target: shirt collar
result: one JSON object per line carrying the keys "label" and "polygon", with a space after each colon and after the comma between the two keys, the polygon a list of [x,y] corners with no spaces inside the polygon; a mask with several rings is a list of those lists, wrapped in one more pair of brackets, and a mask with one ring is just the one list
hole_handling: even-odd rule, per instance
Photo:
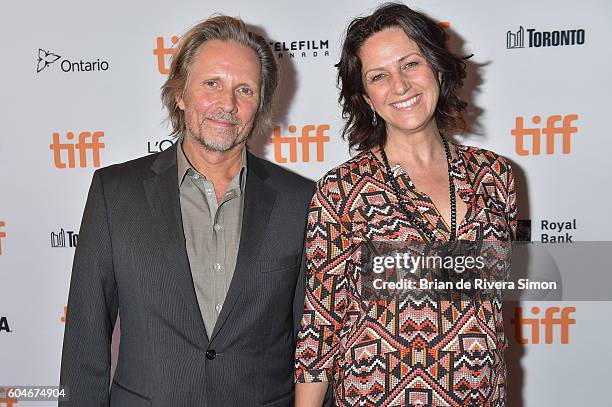
{"label": "shirt collar", "polygon": [[[191,165],[184,152],[182,147],[183,137],[181,137],[177,142],[177,155],[178,177],[178,182],[179,186],[181,186],[188,172],[192,171],[193,173],[197,173],[205,179],[207,178],[204,175],[200,173]],[[243,147],[241,161],[242,159],[241,166],[239,176],[239,181],[240,191],[243,192],[246,185],[247,165],[247,156],[246,147]],[[234,181],[233,179],[231,184],[230,182],[230,188]]]}

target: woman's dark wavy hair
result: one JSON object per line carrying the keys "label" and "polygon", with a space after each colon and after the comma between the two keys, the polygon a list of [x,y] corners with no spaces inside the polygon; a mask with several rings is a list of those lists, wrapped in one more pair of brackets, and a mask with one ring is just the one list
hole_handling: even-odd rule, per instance
{"label": "woman's dark wavy hair", "polygon": [[342,50],[340,62],[336,65],[338,69],[337,84],[340,91],[339,102],[342,107],[342,117],[346,120],[342,133],[343,139],[348,139],[350,148],[361,152],[376,146],[383,146],[386,140],[386,131],[384,121],[379,119],[376,126],[372,126],[372,110],[364,99],[365,90],[362,79],[362,66],[358,54],[361,47],[370,36],[388,28],[399,27],[419,46],[421,52],[433,69],[435,74],[440,76],[440,94],[435,113],[435,119],[441,133],[449,134],[455,131],[464,131],[466,127],[462,114],[466,109],[467,103],[461,100],[458,95],[466,75],[464,58],[457,57],[448,50],[446,44],[448,35],[440,25],[427,16],[400,3],[386,3],[378,7],[370,16],[355,18],[348,26]]}

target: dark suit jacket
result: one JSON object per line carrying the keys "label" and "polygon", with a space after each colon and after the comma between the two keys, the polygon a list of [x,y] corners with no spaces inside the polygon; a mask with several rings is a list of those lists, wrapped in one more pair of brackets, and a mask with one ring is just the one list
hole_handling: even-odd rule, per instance
{"label": "dark suit jacket", "polygon": [[[249,154],[242,232],[236,268],[225,302],[213,332],[208,339],[198,306],[187,256],[181,218],[175,146],[161,153],[95,171],[86,204],[73,266],[61,367],[61,385],[69,386],[70,400],[59,405],[84,407],[97,406],[127,407],[154,406],[174,407],[185,406],[293,406],[294,337],[303,308],[304,240],[307,212],[314,186],[311,181]],[[121,318],[121,337],[117,368],[109,390],[111,335],[118,311]]]}

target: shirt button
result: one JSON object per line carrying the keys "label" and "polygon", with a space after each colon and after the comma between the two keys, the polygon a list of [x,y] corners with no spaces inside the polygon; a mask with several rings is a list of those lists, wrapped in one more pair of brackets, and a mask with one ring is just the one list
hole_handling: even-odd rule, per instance
{"label": "shirt button", "polygon": [[212,349],[210,349],[206,351],[206,357],[208,360],[212,360],[215,359],[216,355],[216,351]]}
{"label": "shirt button", "polygon": [[222,225],[218,224],[215,224],[214,227],[215,231],[220,231],[222,229]]}
{"label": "shirt button", "polygon": [[214,269],[217,271],[221,270],[221,265],[219,263],[215,263],[214,265]]}
{"label": "shirt button", "polygon": [[222,304],[217,304],[215,308],[218,313],[220,313],[222,309]]}

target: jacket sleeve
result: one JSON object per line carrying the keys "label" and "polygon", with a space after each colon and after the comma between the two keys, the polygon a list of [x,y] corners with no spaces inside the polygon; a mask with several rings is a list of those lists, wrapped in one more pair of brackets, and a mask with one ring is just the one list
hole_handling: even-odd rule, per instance
{"label": "jacket sleeve", "polygon": [[112,250],[105,193],[101,173],[96,170],[90,188],[79,233],[79,241],[76,249],[71,278],[61,364],[60,385],[68,387],[69,399],[58,406],[109,406],[110,360],[112,334],[118,311],[118,302],[117,289],[113,269]]}
{"label": "jacket sleeve", "polygon": [[[304,304],[306,271],[306,255],[307,251],[306,244],[306,231],[304,231],[304,240],[302,252],[300,260],[299,272],[294,295],[293,308],[293,327],[294,339],[296,338],[299,330],[304,308]],[[312,183],[310,188],[308,189],[309,193],[308,197],[305,203],[305,216],[308,217],[308,215],[310,200],[314,193],[314,183]]]}
{"label": "jacket sleeve", "polygon": [[296,338],[299,331],[301,319],[303,314],[304,305],[305,287],[306,254],[306,249],[304,249],[301,256],[299,273],[297,279],[294,297],[293,306],[293,330],[294,338]]}

